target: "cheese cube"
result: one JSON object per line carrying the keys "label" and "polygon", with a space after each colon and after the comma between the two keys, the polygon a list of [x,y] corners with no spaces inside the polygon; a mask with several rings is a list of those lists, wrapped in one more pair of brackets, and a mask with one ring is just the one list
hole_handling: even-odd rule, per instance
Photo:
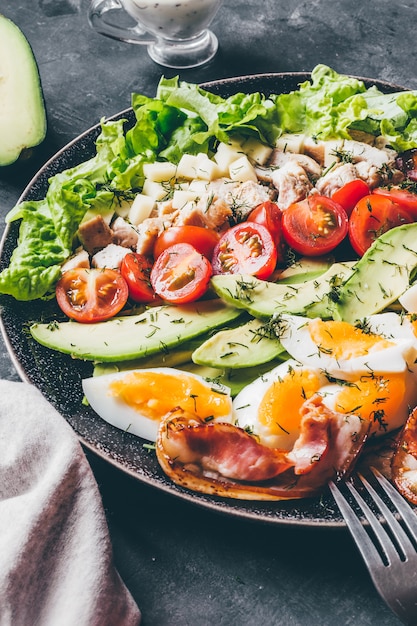
{"label": "cheese cube", "polygon": [[208,181],[203,180],[199,179],[195,179],[190,182],[188,189],[189,191],[194,193],[196,198],[198,198],[207,194],[208,190]]}
{"label": "cheese cube", "polygon": [[182,209],[188,202],[192,202],[196,200],[197,196],[195,192],[188,190],[175,190],[173,194],[172,203],[172,208],[177,209]]}
{"label": "cheese cube", "polygon": [[150,216],[151,213],[156,204],[155,199],[150,196],[143,194],[137,194],[130,208],[128,215],[129,220],[131,224],[136,225],[141,223]]}
{"label": "cheese cube", "polygon": [[285,133],[276,141],[276,148],[284,152],[296,153],[297,154],[302,154],[304,151],[305,134],[299,134]]}
{"label": "cheese cube", "polygon": [[263,143],[254,137],[251,137],[243,144],[242,149],[249,158],[253,161],[259,165],[265,165],[269,158],[273,150],[271,147]]}
{"label": "cheese cube", "polygon": [[257,178],[256,173],[247,156],[244,155],[232,163],[229,167],[229,174],[231,179],[238,182],[243,182],[250,181],[257,182]]}
{"label": "cheese cube", "polygon": [[189,154],[184,154],[181,158],[179,164],[178,162],[176,177],[177,175],[177,179],[182,179],[191,180],[197,177],[198,160],[198,156]]}
{"label": "cheese cube", "polygon": [[214,158],[218,166],[222,176],[229,176],[229,168],[231,164],[239,158],[242,154],[242,150],[240,145],[223,143],[221,142],[218,146]]}
{"label": "cheese cube", "polygon": [[143,186],[142,191],[143,194],[152,198],[156,201],[160,201],[167,198],[169,191],[166,185],[161,184],[163,183],[153,181],[148,179],[146,179]]}
{"label": "cheese cube", "polygon": [[197,157],[197,165],[196,178],[207,181],[211,181],[221,177],[222,173],[216,162],[209,159],[207,155],[203,154],[199,154]]}
{"label": "cheese cube", "polygon": [[156,182],[168,182],[172,180],[176,176],[177,168],[175,164],[168,162],[154,162],[144,164],[143,168],[143,172],[146,179]]}

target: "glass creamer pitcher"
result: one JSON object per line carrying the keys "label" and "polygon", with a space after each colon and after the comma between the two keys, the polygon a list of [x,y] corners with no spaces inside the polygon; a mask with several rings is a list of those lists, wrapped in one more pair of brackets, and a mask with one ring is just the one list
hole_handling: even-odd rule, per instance
{"label": "glass creamer pitcher", "polygon": [[[223,1],[221,0],[92,0],[89,11],[89,21],[93,28],[98,32],[109,37],[130,43],[146,45],[151,58],[160,65],[173,68],[190,68],[204,64],[214,57],[218,48],[218,39],[208,28]],[[134,21],[133,26],[123,26],[120,18],[128,14]]]}

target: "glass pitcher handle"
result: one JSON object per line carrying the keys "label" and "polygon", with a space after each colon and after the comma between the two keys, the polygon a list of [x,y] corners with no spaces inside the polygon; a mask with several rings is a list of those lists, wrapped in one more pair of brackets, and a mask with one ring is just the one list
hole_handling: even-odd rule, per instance
{"label": "glass pitcher handle", "polygon": [[116,12],[122,12],[126,15],[128,15],[120,0],[92,0],[89,9],[88,18],[91,26],[99,33],[114,39],[130,43],[146,45],[155,43],[156,39],[144,30],[137,24],[131,27],[125,27],[117,25],[111,18],[115,16]]}

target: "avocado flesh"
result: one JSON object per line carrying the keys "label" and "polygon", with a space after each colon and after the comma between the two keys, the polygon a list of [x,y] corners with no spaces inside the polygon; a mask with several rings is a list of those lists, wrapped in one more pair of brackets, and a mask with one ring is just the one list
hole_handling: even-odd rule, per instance
{"label": "avocado flesh", "polygon": [[211,278],[211,285],[215,293],[226,302],[238,308],[245,309],[256,318],[267,319],[274,315],[285,313],[304,315],[310,317],[321,315],[328,318],[332,316],[331,304],[327,296],[335,282],[340,282],[346,279],[352,274],[354,262],[345,262],[343,263],[335,263],[325,272],[315,279],[310,279],[302,283],[274,283],[260,280],[252,276],[233,274],[216,275]]}
{"label": "avocado flesh", "polygon": [[379,236],[356,264],[352,273],[343,284],[339,291],[338,300],[334,308],[334,318],[346,321],[353,324],[367,316],[378,313],[395,303],[398,298],[409,286],[411,277],[417,266],[417,223],[402,225],[391,229]]}
{"label": "avocado flesh", "polygon": [[241,311],[216,299],[186,304],[181,306],[165,305],[147,309],[144,313],[137,315],[115,317],[106,321],[88,324],[71,321],[33,324],[30,329],[32,337],[43,346],[86,360],[105,362],[127,361],[167,352],[172,348],[230,322],[241,315]]}
{"label": "avocado flesh", "polygon": [[42,142],[46,134],[46,115],[38,68],[31,48],[26,38],[17,26],[10,20],[0,14],[0,162],[0,166],[10,165],[18,160],[23,151],[36,146]]}
{"label": "avocado flesh", "polygon": [[255,318],[235,328],[221,330],[210,337],[194,350],[192,357],[193,363],[223,369],[238,369],[256,366],[273,360],[283,353],[284,349],[277,337],[272,334],[266,323]]}

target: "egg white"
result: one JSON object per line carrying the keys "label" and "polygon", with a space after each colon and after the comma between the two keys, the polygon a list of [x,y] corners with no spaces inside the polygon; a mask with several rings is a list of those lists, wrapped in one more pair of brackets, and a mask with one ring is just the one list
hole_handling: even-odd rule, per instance
{"label": "egg white", "polygon": [[[202,377],[196,374],[171,368],[161,367],[138,370],[129,370],[87,378],[82,381],[82,385],[85,396],[92,409],[104,420],[117,428],[152,442],[156,442],[159,425],[159,421],[148,417],[142,414],[121,399],[112,394],[109,387],[112,382],[122,380],[128,375],[135,371],[148,372],[157,372],[179,376],[185,376],[191,380],[197,380],[206,387],[208,391],[217,390],[229,400],[229,410],[227,414],[221,417],[221,421],[231,422],[233,418],[232,411],[232,402],[229,389],[225,386],[208,382]],[[164,393],[163,387],[160,391],[162,397]]]}
{"label": "egg white", "polygon": [[[266,393],[278,382],[284,380],[293,371],[312,371],[320,379],[320,385],[328,385],[328,379],[321,370],[315,370],[303,366],[295,360],[290,359],[264,374],[242,389],[233,401],[233,406],[236,425],[257,436],[262,444],[269,447],[290,450],[299,434],[298,423],[295,418],[292,430],[272,432],[270,428],[259,420],[259,409]],[[275,421],[279,423],[280,418],[278,414]]]}
{"label": "egg white", "polygon": [[347,358],[337,358],[330,353],[323,351],[312,339],[308,328],[309,318],[286,314],[281,315],[281,331],[279,339],[292,358],[307,366],[321,369],[331,376],[344,380],[354,380],[373,371],[385,373],[403,372],[415,362],[417,355],[417,343],[410,324],[408,329],[406,324],[401,325],[399,316],[394,313],[387,313],[365,318],[369,329],[383,338],[391,341],[394,345],[381,349],[370,349],[366,355]]}

